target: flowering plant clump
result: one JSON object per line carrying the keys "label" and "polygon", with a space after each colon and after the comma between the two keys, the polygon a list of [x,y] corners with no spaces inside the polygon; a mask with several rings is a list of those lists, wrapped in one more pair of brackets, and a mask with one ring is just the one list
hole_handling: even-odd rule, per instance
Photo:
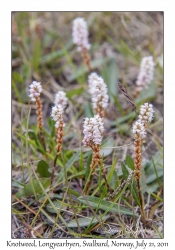
{"label": "flowering plant clump", "polygon": [[94,110],[98,113],[100,117],[103,117],[104,115],[104,111],[108,105],[109,95],[108,97],[107,91],[107,87],[102,77],[99,76],[94,72],[90,74],[88,79],[89,87],[89,91],[91,95],[92,105]]}
{"label": "flowering plant clump", "polygon": [[[120,19],[121,24],[129,28],[137,26],[136,19],[132,23],[131,15],[116,15],[109,21],[109,15],[104,16],[91,16],[86,20],[78,16],[69,24],[72,31],[69,35],[65,29],[64,18],[68,22],[73,15],[69,13],[66,17],[60,15],[61,27],[57,40],[53,30],[55,24],[51,23],[51,33],[42,26],[43,17],[33,21],[32,32],[38,31],[34,36],[34,44],[27,43],[20,38],[17,29],[13,40],[20,40],[22,52],[29,62],[23,69],[20,51],[15,51],[15,57],[12,63],[14,73],[13,75],[14,113],[21,112],[21,120],[15,113],[13,131],[13,148],[15,152],[12,163],[17,174],[13,174],[13,204],[15,213],[13,219],[15,232],[14,237],[18,237],[19,233],[16,217],[19,217],[19,224],[21,224],[19,203],[29,216],[23,216],[23,226],[27,226],[26,234],[22,236],[35,238],[82,237],[110,238],[123,237],[162,237],[161,229],[145,234],[146,228],[162,228],[162,195],[163,187],[162,183],[163,169],[162,147],[163,141],[162,122],[159,116],[161,112],[161,97],[156,101],[156,91],[162,95],[162,68],[159,73],[156,66],[156,81],[151,84],[154,76],[154,61],[161,50],[154,51],[154,39],[152,39],[151,50],[154,56],[143,57],[140,63],[140,69],[137,79],[133,80],[134,72],[131,59],[131,69],[128,59],[132,48],[132,57],[137,58],[138,47],[144,48],[143,54],[147,49],[146,45],[150,43],[145,34],[140,45],[136,35],[133,31],[135,43],[129,45],[130,32],[126,33],[124,39],[108,30],[112,40],[118,37],[122,39],[121,49],[117,48],[109,55],[110,44],[101,49],[105,43],[104,33],[94,21],[100,21],[106,32],[111,26],[111,20],[116,23]],[[29,105],[26,105],[26,97],[21,89],[33,76],[42,82],[32,81],[27,90]],[[40,44],[40,40],[48,40],[42,47],[40,53],[35,53],[30,57],[30,48],[34,48],[34,52]],[[157,122],[149,127],[154,117],[154,106],[147,101],[153,99]],[[140,15],[137,21],[146,24],[144,15]],[[27,34],[28,41],[32,42],[28,29],[23,33]],[[93,24],[92,34],[88,27],[89,23]],[[91,50],[91,40],[98,38],[93,45]],[[159,17],[157,22],[154,31],[158,29]],[[127,18],[129,22],[123,23],[123,19]],[[73,47],[69,42],[71,34]],[[147,25],[152,18],[150,14]],[[55,53],[55,45],[59,51]],[[18,179],[18,171],[22,178]],[[155,82],[159,82],[155,89]],[[89,14],[81,14],[87,17]],[[93,60],[91,65],[90,56]],[[29,15],[26,16],[28,22]],[[94,221],[97,225],[93,226]]]}
{"label": "flowering plant clump", "polygon": [[67,105],[68,98],[66,97],[66,93],[63,91],[58,91],[56,95],[55,96],[55,101],[54,102],[55,106],[60,105],[61,105],[63,109],[65,109]]}
{"label": "flowering plant clump", "polygon": [[90,45],[88,41],[88,33],[87,24],[84,18],[79,17],[73,20],[72,32],[73,42],[73,43],[77,45],[77,49],[78,51],[82,51],[84,49],[88,50],[90,49]]}
{"label": "flowering plant clump", "polygon": [[144,89],[147,88],[148,88],[148,86],[151,82],[153,80],[154,70],[154,66],[153,57],[151,56],[147,57],[142,58],[140,69],[139,75],[138,75],[136,83],[137,87],[137,91],[139,91],[139,92]]}

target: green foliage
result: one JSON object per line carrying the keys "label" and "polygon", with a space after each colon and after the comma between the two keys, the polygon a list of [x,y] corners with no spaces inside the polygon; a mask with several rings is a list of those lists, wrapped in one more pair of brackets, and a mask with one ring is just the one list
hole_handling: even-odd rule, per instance
{"label": "green foliage", "polygon": [[124,179],[127,180],[128,176],[129,176],[129,172],[126,167],[124,163],[122,161],[121,163],[122,171]]}
{"label": "green foliage", "polygon": [[92,159],[92,154],[93,153],[89,154],[86,167],[85,172],[85,181],[87,182],[88,177],[90,173],[90,167]]}
{"label": "green foliage", "polygon": [[131,184],[131,192],[134,200],[139,207],[140,205],[140,201],[138,192],[135,181],[134,180]]}
{"label": "green foliage", "polygon": [[[97,219],[93,217],[84,217],[82,218],[77,218],[77,220],[75,219],[71,221],[68,223],[68,227],[73,228],[77,228],[79,224],[80,228],[81,227],[93,226],[99,222],[97,221],[101,221],[101,219],[97,217],[99,219]],[[104,220],[108,217],[106,216],[103,218],[102,219]]]}
{"label": "green foliage", "polygon": [[48,171],[49,167],[48,163],[46,161],[42,160],[38,162],[37,167],[37,172],[39,173],[40,177],[44,177],[47,178],[51,176],[51,173]]}
{"label": "green foliage", "polygon": [[[57,213],[57,210],[65,210],[66,208],[66,206],[61,203],[63,202],[61,202],[57,200],[58,201],[55,201],[54,200],[53,205],[49,203],[49,204],[46,205],[46,208],[48,212],[53,213],[55,213],[53,214]],[[54,209],[53,207],[54,204]]]}
{"label": "green foliage", "polygon": [[161,183],[160,179],[163,175],[163,160],[162,149],[160,149],[152,158],[149,163],[148,161],[145,166],[145,170],[146,182],[147,186],[146,191],[149,193],[155,192],[156,191],[159,186],[160,188]]}
{"label": "green foliage", "polygon": [[120,214],[118,213],[132,216],[136,216],[132,211],[118,204],[114,204],[114,203],[107,201],[99,199],[101,198],[90,196],[82,196],[84,197],[79,197],[78,200],[82,203],[86,205],[91,206],[95,208],[101,209],[105,211],[109,209],[110,212],[113,212],[118,214]]}
{"label": "green foliage", "polygon": [[109,62],[109,66],[105,63],[102,70],[102,76],[104,79],[105,83],[106,83],[108,88],[108,92],[110,97],[111,102],[114,102],[115,96],[117,96],[118,90],[118,84],[117,86],[118,78],[118,72],[116,60],[113,57]]}
{"label": "green foliage", "polygon": [[20,199],[21,198],[24,196],[24,197],[28,197],[35,194],[42,194],[43,192],[41,186],[40,188],[40,184],[41,183],[42,186],[46,189],[49,185],[50,183],[50,179],[46,178],[44,178],[40,179],[39,178],[40,183],[38,182],[38,180],[32,180],[27,184],[16,193],[15,196]]}
{"label": "green foliage", "polygon": [[39,66],[40,62],[41,50],[41,41],[38,39],[37,38],[34,42],[34,47],[33,52],[32,63],[34,70],[37,70]]}
{"label": "green foliage", "polygon": [[126,163],[128,167],[132,170],[134,170],[134,162],[132,158],[131,159],[130,155],[127,155],[126,158]]}

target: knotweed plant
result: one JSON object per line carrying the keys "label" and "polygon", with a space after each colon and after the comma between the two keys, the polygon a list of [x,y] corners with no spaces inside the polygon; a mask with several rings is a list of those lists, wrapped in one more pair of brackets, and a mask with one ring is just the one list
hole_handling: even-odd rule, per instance
{"label": "knotweed plant", "polygon": [[154,74],[154,63],[152,55],[147,57],[143,57],[141,62],[139,75],[138,75],[136,83],[137,88],[136,89],[136,95],[138,95],[141,90],[146,89],[147,89],[150,83],[152,82]]}
{"label": "knotweed plant", "polygon": [[64,126],[63,115],[64,110],[67,105],[67,100],[66,93],[62,91],[58,91],[58,92],[55,97],[55,106],[53,107],[52,108],[51,116],[52,118],[55,122],[55,126],[56,142],[57,142],[56,149],[56,156],[54,160],[54,164],[52,170],[50,186],[50,189],[52,186],[55,170],[57,159],[59,154],[60,154],[62,146],[63,138],[63,130]]}
{"label": "knotweed plant", "polygon": [[103,120],[99,115],[96,115],[92,118],[85,118],[83,125],[83,131],[84,135],[83,144],[85,147],[89,147],[91,148],[93,153],[92,157],[92,161],[90,167],[91,171],[90,175],[89,180],[86,184],[84,192],[87,193],[90,187],[92,176],[94,173],[96,167],[102,165],[102,173],[106,183],[106,184],[109,190],[110,188],[106,178],[104,166],[102,163],[102,158],[100,152],[100,146],[102,141],[104,129],[104,125]]}
{"label": "knotweed plant", "polygon": [[104,110],[107,108],[108,104],[109,97],[107,93],[107,87],[102,77],[98,76],[97,73],[94,72],[90,74],[88,78],[89,90],[89,91],[91,95],[92,106],[94,110],[101,118],[104,117]]}
{"label": "knotweed plant", "polygon": [[44,148],[46,150],[45,142],[42,130],[43,126],[43,122],[42,107],[42,102],[40,98],[40,95],[42,91],[42,87],[40,82],[34,81],[30,84],[29,88],[29,92],[30,92],[29,96],[31,100],[31,101],[36,103],[36,109],[37,119],[37,123],[39,131],[40,138]]}
{"label": "knotweed plant", "polygon": [[134,123],[132,131],[134,134],[134,155],[135,161],[134,159],[135,175],[135,179],[137,183],[137,185],[139,196],[140,202],[141,216],[144,223],[145,224],[146,223],[145,216],[143,208],[143,203],[140,185],[140,183],[139,181],[141,176],[142,162],[142,145],[146,136],[146,130],[145,130],[148,125],[148,121],[149,122],[152,120],[153,116],[153,108],[152,104],[145,103],[145,104],[140,107],[139,119]]}
{"label": "knotweed plant", "polygon": [[91,46],[88,41],[88,30],[86,20],[85,22],[84,18],[79,17],[73,20],[73,22],[72,31],[73,43],[77,45],[77,50],[81,52],[85,63],[90,71],[91,71],[90,58],[87,51],[89,50]]}
{"label": "knotweed plant", "polygon": [[58,105],[53,107],[52,108],[51,116],[54,121],[55,121],[56,135],[56,143],[57,141],[56,150],[56,156],[54,160],[54,164],[52,170],[51,179],[50,188],[52,185],[55,171],[56,163],[58,156],[60,153],[62,147],[63,137],[63,129],[64,125],[63,118],[63,109],[61,105]]}

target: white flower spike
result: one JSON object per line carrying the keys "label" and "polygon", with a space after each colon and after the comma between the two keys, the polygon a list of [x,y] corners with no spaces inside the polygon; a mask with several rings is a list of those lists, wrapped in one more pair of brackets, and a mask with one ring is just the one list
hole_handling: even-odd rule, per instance
{"label": "white flower spike", "polygon": [[151,104],[146,103],[142,105],[141,104],[139,116],[139,120],[145,125],[149,122],[151,122],[153,118],[153,113],[154,113],[153,109],[153,105]]}
{"label": "white flower spike", "polygon": [[145,138],[146,134],[145,128],[143,123],[139,120],[135,122],[133,126],[132,132],[134,133],[136,137],[141,137],[143,140]]}
{"label": "white flower spike", "polygon": [[67,105],[68,98],[66,97],[66,93],[63,91],[58,91],[56,95],[55,96],[55,101],[54,102],[55,106],[60,105],[61,105],[63,109],[65,109]]}
{"label": "white flower spike", "polygon": [[63,113],[63,109],[61,105],[57,105],[57,106],[52,107],[52,110],[51,115],[52,119],[56,122],[55,125],[56,128],[58,128],[60,124],[61,121],[62,123],[63,119],[62,117]]}
{"label": "white flower spike", "polygon": [[29,88],[29,92],[30,92],[29,96],[31,99],[31,101],[36,102],[36,98],[41,95],[40,94],[42,91],[42,87],[40,82],[34,81],[30,84]]}
{"label": "white flower spike", "polygon": [[98,145],[100,145],[102,140],[104,128],[104,126],[102,118],[99,117],[99,115],[96,115],[92,118],[85,118],[84,122],[83,127],[84,138],[82,142],[83,142],[84,146],[90,146],[91,144],[92,143]]}
{"label": "white flower spike", "polygon": [[142,58],[140,69],[140,70],[136,83],[138,91],[140,91],[144,89],[148,88],[148,86],[151,82],[153,80],[154,70],[154,64],[155,66],[153,59],[153,57],[151,56],[147,57]]}
{"label": "white flower spike", "polygon": [[86,21],[82,18],[79,17],[73,20],[72,32],[73,42],[73,43],[77,45],[77,49],[78,51],[82,51],[84,49],[88,50],[90,49],[90,45],[88,41],[88,30]]}
{"label": "white flower spike", "polygon": [[102,77],[99,76],[94,72],[90,74],[88,78],[89,87],[89,91],[91,95],[92,105],[94,110],[95,110],[99,109],[97,108],[104,109],[108,106],[108,102],[109,98],[107,92],[107,87]]}

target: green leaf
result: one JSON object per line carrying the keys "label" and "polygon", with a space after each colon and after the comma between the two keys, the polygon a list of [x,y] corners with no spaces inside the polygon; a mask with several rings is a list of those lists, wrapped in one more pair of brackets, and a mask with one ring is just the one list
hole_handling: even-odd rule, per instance
{"label": "green leaf", "polygon": [[126,163],[129,168],[133,170],[134,170],[134,162],[132,158],[131,159],[130,155],[127,155],[126,158]]}
{"label": "green leaf", "polygon": [[117,81],[118,83],[118,70],[116,62],[116,60],[114,60],[114,57],[110,62],[108,72],[108,78],[106,83],[108,87],[108,91],[111,101],[114,102],[114,99],[113,95],[116,96],[117,96],[118,88]]}
{"label": "green leaf", "polygon": [[[149,176],[148,178],[147,176],[146,183],[149,184],[155,181],[156,179],[157,181],[157,177],[156,173],[154,173],[150,175]],[[158,175],[159,178],[163,176],[163,170],[161,169],[157,171]]]}
{"label": "green leaf", "polygon": [[55,133],[55,125],[54,127],[55,123],[50,117],[47,119],[48,126],[50,130],[51,137],[53,137]]}
{"label": "green leaf", "polygon": [[63,202],[56,200],[58,201],[54,201],[53,203],[55,207],[54,209],[53,206],[51,204],[47,204],[46,207],[47,211],[51,213],[55,213],[54,214],[56,213],[55,208],[59,211],[61,208],[61,210],[65,210],[66,208],[66,206],[61,203]]}
{"label": "green leaf", "polygon": [[146,178],[144,169],[142,167],[141,171],[140,184],[142,194],[144,194],[146,191],[147,186],[146,182]]}
{"label": "green leaf", "polygon": [[85,171],[85,182],[86,182],[90,173],[90,167],[92,159],[92,152],[88,157],[87,163]]}
{"label": "green leaf", "polygon": [[147,186],[146,191],[149,193],[155,192],[160,185],[161,184],[160,179],[163,175],[163,162],[162,147],[152,158],[150,161],[145,164],[145,168],[146,182]]}
{"label": "green leaf", "polygon": [[121,163],[123,176],[126,181],[128,177],[129,176],[129,172],[126,167],[124,163],[122,161]]}
{"label": "green leaf", "polygon": [[131,184],[131,191],[133,198],[138,206],[140,206],[140,203],[139,196],[135,181],[134,180]]}
{"label": "green leaf", "polygon": [[162,202],[163,202],[163,199],[155,194],[153,193],[150,194],[156,199]]}
{"label": "green leaf", "polygon": [[51,176],[51,173],[48,171],[49,167],[48,163],[46,161],[42,160],[38,162],[37,169],[38,174],[39,172],[40,177],[46,177],[46,178]]}
{"label": "green leaf", "polygon": [[36,145],[38,145],[38,140],[37,136],[33,130],[28,130],[28,135],[30,138],[31,139],[35,141]]}
{"label": "green leaf", "polygon": [[[64,56],[64,50],[60,49],[62,50],[57,51],[53,51],[48,54],[43,56],[41,60],[42,63],[45,64],[55,61],[56,59]],[[65,47],[69,50],[70,50],[73,44],[71,40]]]}
{"label": "green leaf", "polygon": [[110,126],[115,126],[116,128],[116,125],[121,124],[125,122],[127,122],[134,119],[136,116],[136,111],[135,113],[134,111],[124,116],[117,118],[117,124],[116,121],[112,121],[110,124],[112,125]]}
{"label": "green leaf", "polygon": [[109,212],[113,212],[118,214],[120,214],[118,213],[132,216],[136,216],[132,211],[124,207],[120,204],[115,204],[111,202],[103,200],[102,200],[99,198],[91,196],[86,196],[82,197],[82,196],[77,199],[81,202],[81,203],[86,205],[89,206],[89,205],[95,208],[102,209],[103,211],[107,211],[112,204],[111,210],[110,208]]}
{"label": "green leaf", "polygon": [[113,148],[111,147],[114,147],[114,140],[111,138],[106,138],[108,139],[104,140],[101,146],[102,147],[100,151],[100,154],[104,156],[105,157],[109,155],[113,152]]}
{"label": "green leaf", "polygon": [[80,193],[74,190],[69,188],[68,191],[67,190],[67,188],[64,188],[61,190],[66,191],[67,191],[67,193],[74,195],[74,196],[79,197],[80,195]]}
{"label": "green leaf", "polygon": [[[78,67],[77,71],[68,77],[67,80],[69,82],[71,82],[75,80],[79,77],[83,75],[89,71],[87,67],[84,66],[86,65],[81,65],[83,66]],[[99,67],[111,59],[111,57],[103,57],[105,58],[96,59],[92,61],[91,60],[91,65],[92,69],[98,68]]]}
{"label": "green leaf", "polygon": [[[75,220],[75,219],[69,222],[68,225],[69,228],[77,228],[79,224],[80,227],[84,227],[93,225],[97,223],[99,223],[97,222],[102,220],[100,218],[99,220],[93,217],[84,217],[82,218],[77,218],[77,220]],[[109,217],[106,216],[102,219],[104,220]],[[78,225],[77,223],[78,220]]]}
{"label": "green leaf", "polygon": [[[66,171],[68,172],[71,167],[72,167],[74,163],[78,161],[80,156],[80,151],[77,152],[70,158],[66,164]],[[64,169],[62,169],[59,175],[58,181],[62,180],[62,179],[64,176]]]}
{"label": "green leaf", "polygon": [[84,104],[84,109],[85,117],[86,117],[90,118],[94,116],[92,107],[91,103],[86,103],[88,104]]}
{"label": "green leaf", "polygon": [[14,71],[12,75],[12,77],[14,81],[19,83],[23,83],[23,79],[21,75],[16,71]]}
{"label": "green leaf", "polygon": [[135,101],[135,103],[136,105],[141,103],[142,104],[146,101],[150,101],[155,99],[157,91],[156,93],[156,84],[153,84],[153,83],[149,85],[148,89],[146,89],[142,91],[141,91],[139,96]]}
{"label": "green leaf", "polygon": [[31,73],[31,67],[30,62],[27,61],[25,62],[21,65],[22,73],[22,75],[24,79],[25,80],[29,78]]}
{"label": "green leaf", "polygon": [[[33,195],[34,195],[34,193],[38,194],[42,194],[43,193],[42,188],[41,188],[39,183],[38,180],[31,180],[31,182],[27,184],[24,188],[20,189],[15,195],[16,197],[20,199],[22,197],[26,195],[26,197]],[[50,185],[50,179],[42,178],[44,179],[39,179],[40,182],[45,189]]]}
{"label": "green leaf", "polygon": [[12,185],[13,187],[24,188],[25,184],[22,183],[14,179],[12,179]]}
{"label": "green leaf", "polygon": [[37,70],[40,63],[41,49],[41,41],[38,39],[37,38],[34,42],[34,47],[33,52],[32,63],[34,70]]}
{"label": "green leaf", "polygon": [[84,88],[80,87],[82,88],[75,88],[67,92],[66,95],[69,99],[70,98],[73,96],[77,95],[81,95],[84,90]]}

